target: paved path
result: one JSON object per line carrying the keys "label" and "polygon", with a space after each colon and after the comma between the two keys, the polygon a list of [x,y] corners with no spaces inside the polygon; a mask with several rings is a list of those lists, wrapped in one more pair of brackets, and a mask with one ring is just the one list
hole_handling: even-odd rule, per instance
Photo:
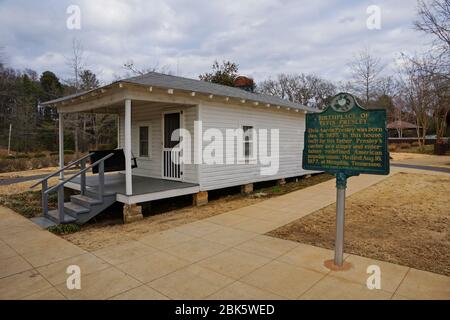
{"label": "paved path", "polygon": [[17,183],[25,182],[35,180],[41,179],[49,175],[47,174],[42,174],[40,175],[26,176],[22,177],[12,178],[4,178],[0,179],[0,185],[9,185]]}
{"label": "paved path", "polygon": [[[3,185],[9,185],[17,183],[25,182],[35,180],[41,179],[49,175],[51,173],[47,173],[45,174],[41,174],[37,175],[27,176],[12,178],[0,178],[0,186]],[[69,176],[66,177],[69,177],[71,173],[75,173],[78,171],[74,170],[65,171],[65,174]]]}
{"label": "paved path", "polygon": [[[353,268],[345,272],[331,272],[323,266],[323,261],[334,256],[332,251],[312,246],[265,236],[266,232],[297,219],[334,202],[335,196],[335,182],[331,180],[311,187],[246,207],[161,232],[142,236],[119,245],[114,245],[90,253],[38,227],[29,221],[8,209],[0,207],[0,299],[7,299],[409,299],[450,299],[450,277],[417,270],[412,268],[347,254],[345,259],[353,264]],[[384,176],[362,176],[350,178],[348,194],[356,192],[382,180]],[[382,290],[369,290],[366,285],[367,275],[366,270],[369,265],[379,265],[382,273]],[[66,285],[66,270],[69,265],[78,265],[81,269],[81,290],[69,290]]]}
{"label": "paved path", "polygon": [[391,166],[405,168],[417,169],[422,170],[426,170],[440,172],[450,173],[450,166],[449,168],[441,167],[437,167],[421,165],[408,164],[402,163],[391,163]]}

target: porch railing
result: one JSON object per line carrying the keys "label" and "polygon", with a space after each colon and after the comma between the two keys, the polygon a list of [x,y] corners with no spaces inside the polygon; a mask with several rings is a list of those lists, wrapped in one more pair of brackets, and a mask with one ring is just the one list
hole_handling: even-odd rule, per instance
{"label": "porch railing", "polygon": [[180,179],[181,177],[180,154],[180,150],[172,148],[164,148],[163,151],[163,175],[165,178],[176,179]]}
{"label": "porch railing", "polygon": [[[86,192],[86,172],[96,166],[99,166],[98,177],[99,181],[98,186],[98,192],[99,200],[103,200],[104,190],[104,161],[113,156],[113,152],[95,162],[87,167],[86,166],[86,159],[94,154],[92,153],[70,163],[64,167],[40,180],[29,188],[34,188],[41,183],[42,187],[42,206],[44,215],[48,215],[48,194],[57,189],[58,197],[58,202],[57,207],[59,219],[62,222],[64,218],[64,185],[76,177],[81,175],[80,180],[80,192],[83,196]],[[74,166],[80,162],[80,171],[79,171],[70,177],[62,181],[56,185],[48,189],[48,180],[58,174]]]}

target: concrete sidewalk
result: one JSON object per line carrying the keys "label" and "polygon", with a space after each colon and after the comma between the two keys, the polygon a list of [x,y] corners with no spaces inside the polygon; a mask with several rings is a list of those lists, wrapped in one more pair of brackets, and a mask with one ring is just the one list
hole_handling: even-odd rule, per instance
{"label": "concrete sidewalk", "polygon": [[[162,232],[148,235],[90,253],[46,231],[41,230],[31,222],[8,209],[0,207],[0,299],[7,299],[450,299],[450,277],[347,254],[345,259],[354,265],[350,271],[333,272],[323,267],[323,261],[333,257],[333,252],[325,249],[270,237],[263,234],[335,202],[335,182],[331,180],[314,186],[256,204]],[[387,177],[362,175],[350,178],[348,195],[381,181]],[[381,268],[382,290],[369,290],[366,285],[367,276],[366,270],[369,265],[377,265]],[[66,270],[69,265],[78,265],[81,269],[81,290],[69,290],[66,286]]]}

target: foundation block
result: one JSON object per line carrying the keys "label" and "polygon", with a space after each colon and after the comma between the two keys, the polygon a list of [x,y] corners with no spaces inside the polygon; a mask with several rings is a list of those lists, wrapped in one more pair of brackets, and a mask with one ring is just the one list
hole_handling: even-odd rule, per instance
{"label": "foundation block", "polygon": [[248,194],[252,192],[253,192],[253,183],[249,183],[251,184],[246,184],[241,186],[241,193],[244,194]]}
{"label": "foundation block", "polygon": [[206,205],[208,202],[208,192],[206,191],[202,191],[193,195],[193,205],[195,206],[199,206]]}
{"label": "foundation block", "polygon": [[141,220],[143,219],[142,211],[142,207],[137,205],[138,204],[127,205],[129,204],[124,204],[123,211],[123,216],[124,222],[125,224]]}

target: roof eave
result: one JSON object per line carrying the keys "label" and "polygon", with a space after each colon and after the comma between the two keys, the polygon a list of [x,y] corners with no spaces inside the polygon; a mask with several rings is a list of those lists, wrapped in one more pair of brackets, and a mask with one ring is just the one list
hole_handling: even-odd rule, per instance
{"label": "roof eave", "polygon": [[[138,86],[143,87],[151,87],[156,89],[167,90],[171,90],[179,92],[183,92],[189,94],[193,92],[206,95],[211,96],[212,94],[208,92],[199,91],[182,89],[175,89],[167,87],[148,85],[137,83],[131,81],[123,80],[119,80],[107,85],[94,89],[74,94],[64,97],[47,101],[39,104],[44,107],[53,106],[67,103],[67,102],[75,99],[79,99],[84,96],[100,91],[104,94],[104,90],[108,89],[116,85],[121,86],[125,84],[129,84]],[[286,100],[286,103],[281,102],[277,104],[269,103],[265,100],[261,99],[253,99],[251,100],[247,100],[248,102],[261,104],[263,105],[267,105],[278,108],[278,107],[286,109],[302,110],[304,113],[311,112],[317,112],[317,110],[297,103],[293,103]],[[243,100],[241,98],[223,95],[216,95],[224,98],[230,98],[239,100]]]}

